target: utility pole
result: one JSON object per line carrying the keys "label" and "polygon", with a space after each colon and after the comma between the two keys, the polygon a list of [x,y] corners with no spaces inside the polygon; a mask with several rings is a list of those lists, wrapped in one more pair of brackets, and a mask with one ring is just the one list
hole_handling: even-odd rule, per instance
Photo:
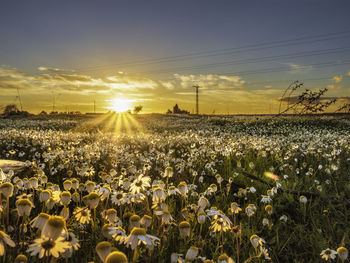
{"label": "utility pole", "polygon": [[96,114],[96,100],[94,98],[94,114]]}
{"label": "utility pole", "polygon": [[198,116],[199,112],[199,93],[198,95],[199,91],[199,85],[195,85],[192,87],[196,88],[196,113]]}
{"label": "utility pole", "polygon": [[20,104],[21,111],[23,111],[22,106],[21,97],[20,96],[19,89],[17,86],[17,91]]}

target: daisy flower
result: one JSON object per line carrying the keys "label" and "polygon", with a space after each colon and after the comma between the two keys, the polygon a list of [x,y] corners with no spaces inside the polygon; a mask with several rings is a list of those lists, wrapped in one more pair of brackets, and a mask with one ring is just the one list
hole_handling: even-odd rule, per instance
{"label": "daisy flower", "polygon": [[347,248],[343,247],[339,247],[337,250],[338,255],[339,257],[342,261],[343,263],[348,257],[348,252]]}
{"label": "daisy flower", "polygon": [[115,252],[110,253],[106,258],[104,262],[105,263],[128,263],[128,261],[126,256],[123,252],[117,251],[113,251]]}
{"label": "daisy flower", "polygon": [[337,254],[338,253],[334,250],[332,250],[328,248],[326,249],[321,251],[320,256],[321,254],[321,258],[326,259],[324,260],[328,261],[328,259],[335,259]]}
{"label": "daisy flower", "polygon": [[15,247],[15,243],[13,241],[5,232],[1,231],[0,232],[0,256],[3,256],[5,253],[5,248],[4,243],[11,247]]}
{"label": "daisy flower", "polygon": [[128,247],[130,246],[133,251],[137,246],[141,244],[145,244],[148,248],[149,250],[153,250],[155,245],[157,245],[160,241],[160,239],[154,236],[146,234],[146,230],[143,228],[138,228],[134,227],[129,236],[124,240],[124,244]]}
{"label": "daisy flower", "polygon": [[82,208],[80,207],[76,207],[74,211],[74,216],[77,222],[81,223],[82,224],[86,224],[90,222],[91,216],[90,210],[86,207]]}
{"label": "daisy flower", "polygon": [[52,256],[56,258],[58,258],[60,254],[70,247],[69,242],[65,241],[64,237],[59,237],[55,240],[52,239],[43,235],[43,236],[37,239],[35,239],[33,244],[29,245],[29,247],[26,251],[32,256],[38,255],[40,259],[44,257],[48,257]]}
{"label": "daisy flower", "polygon": [[250,241],[253,247],[256,248],[259,246],[260,246],[264,245],[262,244],[265,243],[265,240],[256,235],[252,235],[250,238]]}
{"label": "daisy flower", "polygon": [[140,174],[130,185],[130,189],[129,189],[132,194],[136,194],[146,190],[147,188],[151,186],[150,184],[151,178],[142,174]]}

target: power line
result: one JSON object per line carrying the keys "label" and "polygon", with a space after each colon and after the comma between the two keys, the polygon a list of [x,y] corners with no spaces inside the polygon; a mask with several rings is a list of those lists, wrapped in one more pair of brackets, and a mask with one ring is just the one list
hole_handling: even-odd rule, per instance
{"label": "power line", "polygon": [[331,49],[327,49],[311,51],[307,51],[295,53],[285,54],[273,56],[268,56],[256,58],[253,58],[238,60],[229,61],[217,63],[211,63],[202,65],[182,67],[167,68],[167,69],[148,71],[143,71],[137,73],[139,74],[157,74],[168,73],[172,71],[192,70],[197,69],[213,68],[218,67],[232,65],[236,65],[254,63],[268,62],[275,61],[282,58],[286,59],[302,57],[316,56],[323,55],[339,53],[350,50],[350,46],[346,47],[336,48]]}
{"label": "power line", "polygon": [[[335,66],[346,65],[350,64],[350,60],[340,62],[336,61],[332,61],[317,63],[304,65],[297,68],[283,67],[266,68],[264,69],[247,71],[233,72],[220,73],[216,73],[216,75],[238,76],[242,76],[258,74],[265,73],[273,73],[287,71],[292,71],[310,68],[311,67],[321,68]],[[169,81],[178,80],[178,78],[171,78],[167,79],[162,81]]]}
{"label": "power line", "polygon": [[101,70],[107,67],[118,66],[122,66],[126,67],[142,65],[150,64],[171,62],[181,60],[197,59],[198,58],[224,55],[244,52],[261,50],[271,48],[281,47],[304,44],[308,44],[323,41],[345,38],[350,37],[350,31],[343,31],[343,32],[323,34],[321,35],[316,35],[308,37],[302,37],[277,41],[254,44],[230,48],[225,49],[221,49],[209,51],[205,51],[180,55],[164,57],[152,59],[147,59],[143,60],[126,62],[122,63],[117,63],[87,67],[79,67],[74,70],[85,72],[83,71],[88,71]]}

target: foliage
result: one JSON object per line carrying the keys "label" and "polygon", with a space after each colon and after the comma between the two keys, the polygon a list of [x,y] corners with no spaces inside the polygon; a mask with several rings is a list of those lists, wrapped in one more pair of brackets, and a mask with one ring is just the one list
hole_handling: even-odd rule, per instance
{"label": "foliage", "polygon": [[[87,120],[78,116],[69,118],[49,115],[31,119],[8,119],[0,122],[0,158],[28,161],[33,166],[34,174],[21,174],[1,173],[2,200],[7,200],[9,210],[3,201],[1,227],[15,243],[15,248],[5,244],[4,262],[14,262],[14,258],[21,253],[28,257],[28,262],[43,262],[36,256],[30,256],[27,249],[46,231],[35,228],[30,222],[43,212],[53,215],[63,215],[68,208],[69,215],[65,221],[70,237],[62,236],[72,249],[66,253],[59,253],[59,262],[64,262],[66,256],[68,262],[99,262],[99,253],[94,249],[99,242],[106,241],[126,255],[130,262],[170,262],[172,253],[182,254],[184,259],[192,245],[199,248],[198,255],[193,262],[202,262],[199,256],[218,262],[218,258],[225,253],[237,262],[262,262],[267,261],[261,251],[268,252],[271,262],[322,262],[320,253],[327,248],[335,249],[340,246],[349,247],[350,214],[349,210],[350,190],[348,176],[350,152],[349,125],[344,122],[330,122],[326,120],[302,118],[258,120],[236,120],[228,118],[202,119],[186,116],[162,115],[149,116],[137,115],[133,121],[142,126],[142,132],[130,128],[128,133],[114,133],[102,129],[114,121],[107,119],[101,121],[95,120],[96,132],[87,133],[84,127]],[[143,243],[134,250],[127,244],[134,224],[146,228],[146,233],[160,240],[154,239],[154,249]],[[19,216],[17,200],[25,198],[33,202],[29,217]],[[83,223],[77,219],[77,207],[82,207],[90,213],[90,218]],[[14,186],[13,195],[6,199],[5,182],[11,182]],[[49,190],[51,202],[42,202],[40,197],[44,190]],[[91,207],[91,193],[96,193],[99,201],[95,208]],[[255,235],[264,240],[255,249],[251,239]],[[233,201],[243,210],[235,214],[230,213]],[[137,218],[149,215],[151,223],[148,227]],[[80,246],[73,249],[71,233],[75,235]],[[105,214],[112,213],[114,208],[118,217],[108,220]],[[187,236],[179,226],[191,225]],[[226,221],[227,232],[216,227]],[[206,216],[202,225],[198,219],[201,212]],[[64,196],[71,196],[70,203],[64,204]],[[125,231],[125,236],[119,231],[118,225]],[[43,259],[49,261],[52,256]]]}
{"label": "foliage", "polygon": [[[295,96],[292,96],[294,92],[302,87],[303,83],[297,81],[290,84],[284,92],[280,101],[279,114],[293,113],[294,114],[312,114],[321,113],[325,111],[328,107],[336,102],[336,99],[332,98],[323,98],[324,94],[329,90],[327,88],[321,89],[317,91],[313,91],[306,89],[299,95]],[[282,102],[287,102],[287,107],[281,112],[281,106]],[[286,98],[285,96],[288,92],[288,96]]]}
{"label": "foliage", "polygon": [[142,111],[143,107],[142,105],[138,105],[140,106],[135,106],[133,111],[135,115],[136,114],[137,114]]}

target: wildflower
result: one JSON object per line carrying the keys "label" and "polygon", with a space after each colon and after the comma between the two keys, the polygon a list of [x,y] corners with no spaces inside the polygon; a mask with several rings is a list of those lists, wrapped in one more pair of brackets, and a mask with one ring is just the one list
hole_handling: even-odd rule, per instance
{"label": "wildflower", "polygon": [[79,182],[78,179],[74,178],[71,180],[72,186],[72,187],[74,190],[78,190],[79,186]]}
{"label": "wildflower", "polygon": [[53,197],[50,197],[46,202],[45,204],[47,209],[51,210],[56,204],[57,203],[54,199]]}
{"label": "wildflower", "polygon": [[105,261],[107,257],[111,252],[112,246],[110,242],[106,241],[102,241],[97,244],[95,249],[102,262],[106,262]]}
{"label": "wildflower", "polygon": [[99,195],[101,200],[104,201],[102,200],[108,199],[111,191],[110,187],[107,185],[105,185],[99,189],[98,194]]}
{"label": "wildflower", "polygon": [[240,236],[241,234],[241,230],[239,226],[233,226],[231,229],[231,231],[234,235],[236,238]]}
{"label": "wildflower", "polygon": [[234,263],[234,260],[230,257],[228,257],[226,253],[222,254],[218,257],[218,263]]}
{"label": "wildflower", "polygon": [[112,209],[104,210],[102,213],[103,218],[109,222],[111,223],[115,223],[116,222],[118,218],[117,216],[117,212],[114,208],[110,208]]}
{"label": "wildflower", "polygon": [[238,214],[241,210],[242,212],[242,210],[236,202],[232,202],[230,208],[230,210],[229,211],[233,214]]}
{"label": "wildflower", "polygon": [[209,200],[204,197],[200,197],[198,201],[198,205],[201,210],[204,210],[206,207],[210,205]]}
{"label": "wildflower", "polygon": [[8,198],[12,196],[13,194],[14,187],[12,183],[6,182],[7,183],[2,183],[0,187],[0,193],[1,193],[6,197],[4,198]]}
{"label": "wildflower", "polygon": [[124,193],[121,191],[113,191],[113,193],[111,197],[111,199],[112,203],[118,206],[122,204],[123,196],[124,198]]}
{"label": "wildflower", "polygon": [[335,259],[336,257],[337,252],[334,250],[332,250],[328,248],[324,250],[322,250],[321,254],[320,252],[321,258],[325,259],[327,262],[329,258],[331,259]]}
{"label": "wildflower", "polygon": [[48,237],[53,240],[55,240],[59,238],[66,226],[66,223],[64,218],[60,216],[50,216],[43,228],[42,233],[42,235]]}
{"label": "wildflower", "polygon": [[185,238],[190,236],[190,230],[191,228],[190,223],[186,221],[182,221],[179,225],[179,227],[180,237]]}
{"label": "wildflower", "polygon": [[189,212],[187,208],[186,207],[181,210],[181,214],[184,219],[188,219],[189,217]]}
{"label": "wildflower", "polygon": [[36,239],[35,239],[33,244],[29,245],[27,252],[29,252],[31,256],[37,255],[38,254],[40,259],[44,257],[50,257],[51,255],[56,258],[58,258],[60,253],[64,253],[65,249],[69,248],[69,243],[65,241],[63,237],[58,237],[57,239],[53,239],[46,236],[41,236],[40,238]]}
{"label": "wildflower", "polygon": [[83,199],[86,205],[91,209],[95,209],[98,205],[100,200],[100,195],[95,192],[90,192],[89,194],[83,197]]}
{"label": "wildflower", "polygon": [[61,204],[65,206],[69,205],[69,204],[71,200],[71,196],[70,192],[66,191],[62,192],[60,196],[60,200]]}
{"label": "wildflower", "polygon": [[95,185],[95,183],[91,181],[87,181],[85,185],[87,191],[90,193],[94,191],[96,183]]}
{"label": "wildflower", "polygon": [[167,225],[171,224],[172,220],[173,222],[174,220],[170,213],[167,209],[163,209],[165,210],[162,210],[162,214],[161,215],[162,219],[162,223],[166,225]]}
{"label": "wildflower", "polygon": [[193,246],[191,246],[188,250],[186,254],[185,259],[187,261],[191,261],[195,260],[198,254],[199,250],[197,247]]}
{"label": "wildflower", "polygon": [[17,211],[19,216],[29,216],[32,208],[34,207],[32,203],[29,199],[25,198],[22,198],[16,201]]}
{"label": "wildflower", "polygon": [[72,182],[70,180],[66,180],[63,182],[63,186],[66,191],[69,191],[72,187]]}
{"label": "wildflower", "polygon": [[153,199],[152,197],[153,202],[158,203],[160,203],[166,199],[166,194],[162,188],[158,187],[154,189],[153,194]]}
{"label": "wildflower", "polygon": [[147,249],[153,250],[155,245],[157,245],[158,244],[160,240],[156,237],[151,235],[146,234],[146,232],[144,228],[140,228],[134,227],[136,228],[133,228],[129,236],[124,240],[124,244],[128,247],[130,246],[133,251],[139,244],[144,244],[149,248]]}
{"label": "wildflower", "polygon": [[27,256],[23,255],[24,254],[21,254],[17,255],[17,256],[14,261],[14,263],[27,263],[28,260]]}
{"label": "wildflower", "polygon": [[50,215],[45,213],[41,213],[31,221],[30,224],[33,228],[37,228],[41,230],[42,230],[47,221],[50,217]]}
{"label": "wildflower", "polygon": [[141,226],[142,224],[146,230],[152,223],[152,217],[148,215],[144,215],[141,219],[140,224],[141,222]]}
{"label": "wildflower", "polygon": [[269,219],[265,218],[264,217],[262,222],[263,226],[269,225]]}
{"label": "wildflower", "polygon": [[286,215],[283,215],[280,217],[280,221],[287,222],[288,218]]}
{"label": "wildflower", "polygon": [[337,250],[338,255],[340,259],[344,262],[348,257],[348,252],[347,248],[343,247],[339,247]]}
{"label": "wildflower", "polygon": [[269,214],[267,215],[271,215],[273,213],[273,209],[271,205],[266,205],[265,207],[265,211]]}
{"label": "wildflower", "polygon": [[247,190],[242,188],[240,188],[238,189],[238,193],[237,193],[239,198],[241,198],[245,196],[246,196],[247,192]]}
{"label": "wildflower", "polygon": [[163,173],[163,177],[171,178],[172,177],[174,172],[173,173],[173,168],[171,167],[167,167],[165,170],[164,175]]}
{"label": "wildflower", "polygon": [[211,193],[215,193],[217,190],[217,185],[213,184],[211,184],[208,189]]}
{"label": "wildflower", "polygon": [[250,187],[248,191],[251,193],[255,193],[256,191],[256,189],[254,187]]}
{"label": "wildflower", "polygon": [[115,231],[112,230],[115,228],[117,228],[111,223],[107,223],[109,224],[104,224],[101,229],[102,235],[107,239],[111,239],[114,234]]}
{"label": "wildflower", "polygon": [[130,229],[133,229],[134,227],[138,227],[139,229],[140,225],[140,216],[139,216],[135,214],[131,216],[130,217],[129,219]]}
{"label": "wildflower", "polygon": [[188,187],[186,183],[186,182],[183,181],[179,183],[178,188],[182,196],[183,195],[185,198],[187,195],[188,191]]}
{"label": "wildflower", "polygon": [[38,178],[34,177],[31,177],[29,180],[29,181],[31,188],[32,188],[36,189],[38,186]]}
{"label": "wildflower", "polygon": [[260,246],[264,245],[262,244],[265,243],[265,240],[256,235],[252,235],[250,238],[250,241],[253,247],[256,248],[259,246]]}
{"label": "wildflower", "polygon": [[113,251],[115,252],[111,252],[106,258],[104,262],[105,263],[128,263],[128,261],[126,256],[123,252],[117,251]]}
{"label": "wildflower", "polygon": [[172,253],[171,256],[171,261],[169,262],[173,263],[177,263],[184,262],[183,257],[182,259],[183,254],[176,253]]}
{"label": "wildflower", "polygon": [[71,258],[73,254],[73,251],[77,250],[81,247],[80,246],[79,242],[74,233],[70,232],[69,233],[66,240],[69,242],[69,246],[62,255],[63,258]]}
{"label": "wildflower", "polygon": [[51,196],[51,192],[48,190],[42,190],[39,195],[39,201],[42,202],[46,202]]}
{"label": "wildflower", "polygon": [[74,211],[74,216],[77,221],[82,224],[85,224],[89,222],[91,218],[91,214],[89,209],[87,209],[87,207],[82,208],[80,207],[76,207]]}
{"label": "wildflower", "polygon": [[223,179],[220,174],[216,174],[216,176],[215,176],[218,183],[219,184],[221,184],[223,180]]}
{"label": "wildflower", "polygon": [[251,204],[250,204],[246,207],[245,211],[248,216],[249,217],[250,217],[255,213],[256,209],[255,205]]}
{"label": "wildflower", "polygon": [[206,216],[205,212],[201,211],[198,213],[197,219],[199,224],[201,224],[201,225],[205,223],[206,217]]}
{"label": "wildflower", "polygon": [[5,253],[5,248],[4,243],[11,247],[15,247],[15,243],[13,241],[5,232],[1,231],[0,232],[0,256],[3,256]]}
{"label": "wildflower", "polygon": [[271,260],[270,256],[269,258],[268,250],[265,248],[261,246],[260,247],[260,251],[266,260]]}
{"label": "wildflower", "polygon": [[225,232],[231,229],[231,225],[232,225],[231,221],[228,219],[225,220],[223,217],[217,217],[212,223],[210,229],[211,229],[215,232],[221,232],[221,231]]}
{"label": "wildflower", "polygon": [[307,202],[307,198],[306,197],[302,195],[302,196],[299,197],[299,201],[304,204],[308,203]]}
{"label": "wildflower", "polygon": [[174,186],[173,185],[169,187],[168,191],[168,195],[172,195],[181,194],[179,190]]}
{"label": "wildflower", "polygon": [[80,194],[78,192],[74,192],[72,195],[72,199],[75,203],[79,203],[80,201]]}
{"label": "wildflower", "polygon": [[262,197],[261,202],[266,203],[270,202],[273,200],[269,197],[271,196],[266,195],[262,195]]}
{"label": "wildflower", "polygon": [[124,241],[126,238],[125,230],[124,229],[120,227],[115,227],[117,228],[110,228],[110,234],[113,235],[113,239],[117,242],[122,243],[124,243]]}
{"label": "wildflower", "polygon": [[132,194],[136,194],[141,192],[142,191],[146,191],[144,190],[148,189],[146,188],[151,186],[150,184],[151,178],[148,176],[144,176],[146,175],[140,174],[130,185],[130,191]]}

